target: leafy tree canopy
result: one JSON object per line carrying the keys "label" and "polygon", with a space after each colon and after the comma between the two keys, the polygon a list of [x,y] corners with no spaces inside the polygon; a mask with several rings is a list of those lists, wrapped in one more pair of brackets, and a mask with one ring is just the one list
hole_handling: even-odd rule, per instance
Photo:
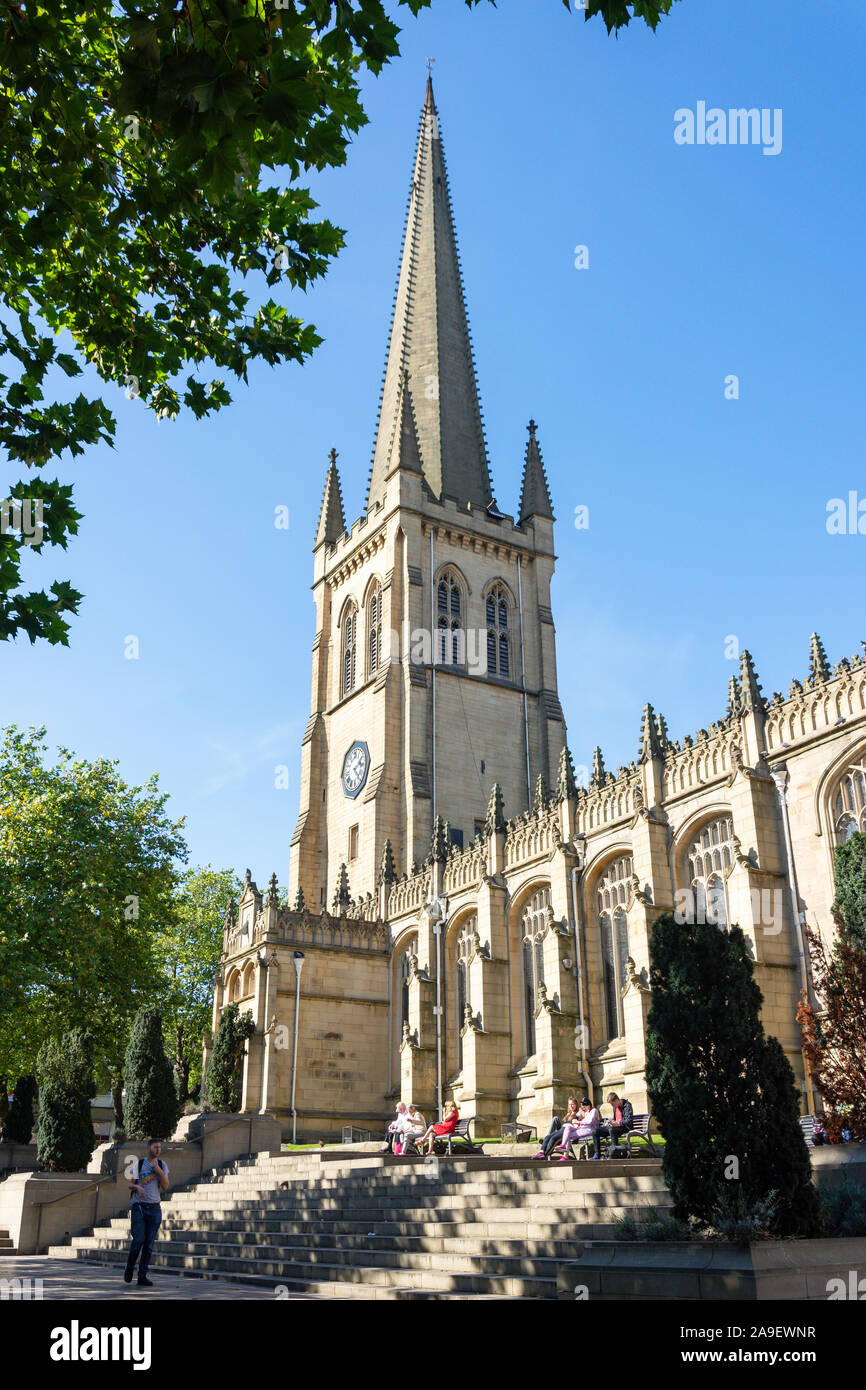
{"label": "leafy tree canopy", "polygon": [[24,731],[11,727],[0,745],[0,1069],[10,1074],[31,1070],[41,1042],[56,1031],[58,1020],[68,1027],[85,1026],[93,1036],[99,1061],[124,1044],[137,1005],[152,1001],[154,955],[165,922],[170,920],[172,896],[177,880],[176,860],[187,857],[181,822],[170,820],[155,776],[143,787],[129,787],[109,760],[84,761],[61,749],[55,764],[49,764],[44,729]]}
{"label": "leafy tree canopy", "polygon": [[[0,531],[0,640],[21,634],[63,644],[82,596],[68,580],[26,593],[22,588],[22,549],[66,548],[80,521],[69,486],[50,474],[58,459],[115,437],[115,413],[101,396],[59,391],[59,376],[80,377],[84,363],[164,419],[185,410],[200,418],[225,407],[231,398],[225,377],[246,381],[250,362],[303,362],[320,342],[315,328],[287,309],[288,292],[304,289],[320,276],[343,244],[343,232],[322,218],[303,180],[307,171],[342,165],[352,136],[366,121],[357,85],[363,69],[376,73],[399,52],[399,28],[378,0],[0,0],[0,240],[0,444],[12,464],[31,470],[8,490],[8,499],[36,508],[28,527],[6,520]],[[654,29],[673,0],[587,0],[585,18],[601,15],[610,32],[641,18]],[[415,15],[432,0],[399,0]]]}

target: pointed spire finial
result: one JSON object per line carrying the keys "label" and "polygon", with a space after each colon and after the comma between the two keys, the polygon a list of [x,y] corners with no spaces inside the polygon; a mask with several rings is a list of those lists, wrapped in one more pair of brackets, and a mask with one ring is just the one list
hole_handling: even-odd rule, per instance
{"label": "pointed spire finial", "polygon": [[727,708],[726,712],[728,717],[732,719],[738,718],[741,712],[742,704],[742,699],[740,685],[735,674],[732,674],[729,681]]}
{"label": "pointed spire finial", "polygon": [[534,808],[536,812],[544,810],[548,799],[547,787],[546,780],[542,774],[539,774],[536,783],[534,803]]}
{"label": "pointed spire finial", "polygon": [[741,698],[742,709],[746,711],[763,708],[763,700],[752,657],[748,650],[744,649],[741,654],[740,676]]}
{"label": "pointed spire finial", "polygon": [[299,884],[296,892],[292,910],[295,912],[303,912],[306,907],[305,899],[302,886]]}
{"label": "pointed spire finial", "polygon": [[333,901],[333,910],[342,915],[346,908],[352,905],[353,901],[350,894],[347,869],[345,863],[341,863],[338,874],[336,889]]}
{"label": "pointed spire finial", "polygon": [[810,666],[809,675],[813,684],[824,681],[830,678],[831,672],[830,667],[823,644],[818,634],[813,632],[810,641]]}
{"label": "pointed spire finial", "polygon": [[315,543],[316,548],[323,543],[333,545],[346,530],[341,487],[336,461],[338,456],[336,449],[332,448],[329,455],[329,461]]}
{"label": "pointed spire finial", "polygon": [[501,786],[496,782],[492,789],[488,807],[486,822],[486,830],[492,834],[506,830],[506,825],[504,813],[504,801]]}
{"label": "pointed spire finial", "polygon": [[658,729],[652,705],[648,703],[644,706],[640,747],[639,762],[643,763],[650,759],[662,757],[662,751],[659,741]]}
{"label": "pointed spire finial", "polygon": [[397,877],[396,867],[390,838],[386,838],[384,846],[379,878],[381,883],[390,884],[396,881]]}
{"label": "pointed spire finial", "polygon": [[576,789],[574,767],[572,756],[568,747],[564,745],[560,755],[558,770],[557,789],[558,800],[562,801],[574,798],[576,794]]}
{"label": "pointed spire finial", "polygon": [[666,720],[663,714],[659,713],[656,720],[660,750],[664,753],[670,745],[670,740]]}
{"label": "pointed spire finial", "polygon": [[268,890],[265,901],[267,906],[278,907],[278,885],[276,873],[272,873],[269,882]]}
{"label": "pointed spire finial", "polygon": [[535,421],[531,419],[528,426],[529,438],[527,444],[521,490],[518,522],[522,524],[534,516],[544,517],[551,520],[555,519],[546,475],[536,433],[537,427]]}
{"label": "pointed spire finial", "polygon": [[446,824],[441,815],[437,815],[434,824],[431,843],[431,857],[434,862],[444,863],[447,858],[448,850],[448,844]]}
{"label": "pointed spire finial", "polygon": [[597,745],[593,752],[591,780],[591,785],[596,786],[602,786],[606,777],[606,772],[601,748]]}

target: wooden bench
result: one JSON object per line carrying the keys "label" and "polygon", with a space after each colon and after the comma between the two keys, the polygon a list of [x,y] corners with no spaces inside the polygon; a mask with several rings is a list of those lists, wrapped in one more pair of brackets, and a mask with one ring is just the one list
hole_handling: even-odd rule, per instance
{"label": "wooden bench", "polygon": [[473,1141],[470,1134],[470,1127],[474,1121],[474,1117],[460,1119],[453,1133],[447,1136],[437,1137],[434,1141],[434,1153],[453,1155],[453,1143],[459,1141],[462,1147],[457,1152],[468,1152],[478,1154],[483,1154],[483,1148]]}
{"label": "wooden bench", "polygon": [[[627,1157],[632,1157],[631,1145],[634,1140],[642,1139],[653,1149],[654,1142],[650,1127],[652,1118],[652,1114],[634,1115],[632,1128],[619,1136],[616,1144],[612,1145],[609,1136],[600,1135],[600,1144],[607,1145],[609,1154],[624,1142],[627,1147]],[[588,1158],[590,1146],[594,1144],[592,1139],[584,1137],[573,1141],[572,1148],[579,1155],[580,1149],[584,1150]],[[556,1154],[561,1156],[563,1151],[561,1143],[555,1147],[550,1156]]]}

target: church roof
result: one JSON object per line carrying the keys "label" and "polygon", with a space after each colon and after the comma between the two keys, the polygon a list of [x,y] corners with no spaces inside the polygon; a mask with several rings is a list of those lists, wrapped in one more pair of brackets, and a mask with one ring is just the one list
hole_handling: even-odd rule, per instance
{"label": "church roof", "polygon": [[447,496],[486,507],[493,498],[443,150],[432,82],[428,77],[414,164],[368,496],[368,507],[383,499],[387,477],[397,468],[420,469],[434,497]]}
{"label": "church roof", "polygon": [[524,468],[519,511],[519,520],[521,524],[533,516],[545,517],[554,520],[554,515],[546,475],[536,435],[536,425],[534,420],[530,420],[528,428],[529,432]]}

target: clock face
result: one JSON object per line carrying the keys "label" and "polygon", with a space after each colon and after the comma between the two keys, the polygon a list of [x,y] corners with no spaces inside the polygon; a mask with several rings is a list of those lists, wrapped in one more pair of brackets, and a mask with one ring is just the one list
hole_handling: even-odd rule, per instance
{"label": "clock face", "polygon": [[362,742],[355,742],[349,748],[344,758],[342,772],[342,781],[345,794],[351,798],[356,797],[364,787],[369,767],[369,752],[366,744]]}

